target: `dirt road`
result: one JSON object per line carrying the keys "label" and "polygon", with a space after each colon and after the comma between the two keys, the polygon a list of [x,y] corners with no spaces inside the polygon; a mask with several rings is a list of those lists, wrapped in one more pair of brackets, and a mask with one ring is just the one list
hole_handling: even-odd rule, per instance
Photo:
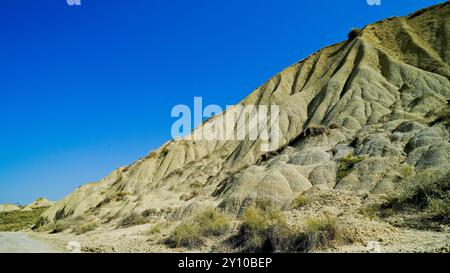
{"label": "dirt road", "polygon": [[19,232],[0,232],[0,253],[55,253],[64,252],[63,250],[45,241],[33,238],[32,238],[25,233]]}

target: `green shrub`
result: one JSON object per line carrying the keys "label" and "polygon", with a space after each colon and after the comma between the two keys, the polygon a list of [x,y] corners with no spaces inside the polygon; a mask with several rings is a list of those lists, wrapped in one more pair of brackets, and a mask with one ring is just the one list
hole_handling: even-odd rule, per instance
{"label": "green shrub", "polygon": [[291,208],[293,209],[297,209],[305,206],[309,204],[310,203],[310,199],[304,195],[302,193],[295,198],[294,199],[291,204]]}
{"label": "green shrub", "polygon": [[368,206],[359,209],[359,212],[371,220],[376,220],[380,218],[386,218],[391,216],[395,214],[395,210],[391,208],[385,207],[383,205],[376,203],[378,204],[372,204]]}
{"label": "green shrub", "polygon": [[450,106],[448,105],[443,109],[442,109],[437,113],[436,114],[435,118],[431,123],[430,125],[432,126],[433,125],[440,122],[444,122],[448,124],[448,123],[450,120]]}
{"label": "green shrub", "polygon": [[426,211],[432,217],[445,220],[449,220],[450,200],[450,170],[433,168],[432,168],[419,172],[418,174],[403,181],[398,192],[388,198],[388,202],[384,203],[382,208],[391,208],[397,210],[401,210],[409,208]]}
{"label": "green shrub", "polygon": [[329,247],[333,241],[341,238],[338,227],[337,220],[331,217],[325,217],[306,220],[305,226],[305,230],[299,230],[289,226],[281,213],[276,211],[265,212],[259,209],[249,208],[243,215],[241,224],[238,233],[230,238],[230,242],[233,246],[237,247],[239,251],[246,252],[308,252],[315,249]]}
{"label": "green shrub", "polygon": [[121,219],[117,227],[120,228],[124,228],[133,226],[140,225],[144,224],[148,222],[148,219],[144,217],[141,215],[135,213],[131,213],[131,214]]}
{"label": "green shrub", "polygon": [[98,223],[96,221],[92,221],[92,222],[83,223],[79,225],[75,228],[74,228],[73,232],[78,235],[83,234],[90,231],[94,230],[98,227]]}
{"label": "green shrub", "polygon": [[354,165],[364,160],[364,157],[354,157],[350,154],[345,157],[340,159],[338,163],[338,170],[336,178],[337,183],[338,182],[345,177],[351,173],[354,169]]}
{"label": "green shrub", "polygon": [[162,224],[158,223],[159,224],[152,225],[148,231],[148,235],[152,235],[159,234],[161,231]]}
{"label": "green shrub", "polygon": [[219,236],[227,232],[230,227],[230,222],[226,215],[213,208],[208,208],[191,219],[184,221],[178,225],[166,241],[166,245],[170,247],[181,247],[194,248],[202,245],[203,243],[204,237],[213,236]]}
{"label": "green shrub", "polygon": [[37,230],[49,231],[49,233],[53,234],[63,232],[63,231],[71,228],[75,225],[73,220],[69,219],[63,219],[42,227]]}
{"label": "green shrub", "polygon": [[196,216],[194,221],[200,228],[201,234],[204,236],[218,236],[223,234],[230,229],[230,223],[226,215],[225,215],[214,208],[209,208],[204,211]]}
{"label": "green shrub", "polygon": [[96,208],[99,208],[111,202],[112,201],[110,197],[106,197],[98,204],[97,204]]}
{"label": "green shrub", "polygon": [[450,193],[448,190],[446,194],[442,199],[437,199],[437,198],[429,200],[428,208],[428,212],[435,218],[439,220],[450,220]]}
{"label": "green shrub", "polygon": [[397,194],[390,197],[389,203],[392,207],[401,208],[405,206],[412,206],[423,209],[427,207],[431,199],[440,199],[444,197],[450,189],[450,171],[439,169],[431,168],[418,173],[416,176],[410,178],[403,182]]}
{"label": "green shrub", "polygon": [[198,189],[203,187],[204,186],[201,182],[197,181],[194,181],[196,182],[192,182],[189,186],[190,186],[190,188],[194,189]]}
{"label": "green shrub", "polygon": [[399,169],[399,172],[402,177],[403,178],[407,178],[414,174],[414,168],[411,166],[407,164],[402,164]]}
{"label": "green shrub", "polygon": [[147,209],[141,212],[141,216],[145,218],[146,218],[157,215],[158,214],[158,210],[155,208],[149,208],[151,209]]}
{"label": "green shrub", "polygon": [[183,222],[177,226],[169,237],[165,240],[165,244],[169,247],[174,248],[178,247],[195,248],[202,246],[205,243],[202,236],[198,225],[195,225],[191,222]]}
{"label": "green shrub", "polygon": [[67,229],[68,229],[68,226],[65,225],[61,222],[55,222],[57,223],[53,223],[48,226],[49,232],[49,233],[53,234],[62,232]]}
{"label": "green shrub", "polygon": [[301,232],[296,236],[294,246],[295,250],[301,252],[308,252],[315,249],[319,249],[329,247],[331,246],[331,243],[339,238],[339,232],[336,218],[326,216],[319,218],[311,218],[306,220],[305,227],[305,231]]}
{"label": "green shrub", "polygon": [[285,242],[284,238],[290,233],[288,227],[282,214],[277,211],[263,211],[263,210],[251,207],[246,210],[241,218],[242,222],[236,235],[230,238],[230,243],[241,251],[244,252],[273,252],[278,248],[282,248],[282,246]]}

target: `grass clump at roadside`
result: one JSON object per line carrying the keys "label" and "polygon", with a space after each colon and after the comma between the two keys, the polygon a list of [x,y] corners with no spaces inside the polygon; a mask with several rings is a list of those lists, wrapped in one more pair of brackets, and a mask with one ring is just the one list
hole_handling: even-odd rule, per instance
{"label": "grass clump at roadside", "polygon": [[18,210],[6,212],[0,212],[0,231],[18,231],[24,229],[31,228],[36,222],[39,218],[42,213],[48,208],[43,207],[41,208],[36,208],[32,210],[26,211],[28,210]]}
{"label": "grass clump at roadside", "polygon": [[339,229],[336,218],[331,217],[327,216],[316,218],[310,218],[306,220],[305,225],[305,230],[299,233],[295,236],[294,243],[294,250],[297,252],[308,252],[312,250],[319,249],[327,248],[331,246],[333,242],[341,238]]}
{"label": "grass clump at roadside", "polygon": [[169,247],[174,248],[179,247],[192,248],[196,248],[200,247],[204,244],[204,240],[201,234],[200,228],[196,225],[190,222],[183,222],[177,226],[169,237],[165,240],[165,244]]}
{"label": "grass clump at roadside", "polygon": [[283,215],[280,211],[265,211],[254,208],[248,208],[245,212],[241,219],[242,221],[237,234],[231,237],[229,242],[241,252],[255,253],[268,252],[308,252],[316,249],[325,248],[331,246],[334,241],[340,239],[339,227],[335,218],[329,217],[312,218],[305,221],[304,229],[300,229],[289,225]]}
{"label": "grass clump at roadside", "polygon": [[286,241],[285,238],[289,235],[290,231],[281,212],[275,210],[265,211],[258,208],[249,207],[244,213],[241,218],[242,222],[239,228],[238,233],[230,238],[230,243],[241,252],[273,252],[278,248],[285,248],[280,245]]}
{"label": "grass clump at roadside", "polygon": [[211,236],[219,236],[224,234],[230,229],[230,221],[226,215],[214,208],[208,208],[191,219],[184,221],[177,226],[169,237],[165,241],[166,245],[173,248],[177,247],[196,248],[202,246],[204,243],[204,238]]}

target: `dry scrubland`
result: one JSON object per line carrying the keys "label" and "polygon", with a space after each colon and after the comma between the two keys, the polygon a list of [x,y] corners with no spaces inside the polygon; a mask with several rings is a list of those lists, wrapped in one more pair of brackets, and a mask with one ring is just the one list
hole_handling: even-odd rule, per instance
{"label": "dry scrubland", "polygon": [[368,241],[379,241],[384,252],[449,252],[450,182],[450,107],[450,52],[448,40],[450,29],[450,4],[446,2],[404,17],[390,18],[351,32],[346,41],[322,49],[278,74],[249,95],[239,104],[276,104],[280,106],[281,145],[276,151],[267,153],[260,150],[260,141],[205,141],[173,140],[130,165],[116,170],[102,180],[81,187],[45,211],[34,226],[34,235],[53,240],[63,245],[72,240],[80,241],[84,251],[99,252],[183,251],[258,252],[365,251]]}

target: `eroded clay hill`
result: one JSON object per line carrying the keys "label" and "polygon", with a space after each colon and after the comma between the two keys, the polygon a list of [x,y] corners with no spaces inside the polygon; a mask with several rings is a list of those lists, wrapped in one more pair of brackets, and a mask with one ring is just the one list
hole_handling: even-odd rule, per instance
{"label": "eroded clay hill", "polygon": [[325,48],[284,70],[254,91],[239,104],[246,105],[280,105],[280,118],[281,142],[277,150],[269,153],[261,151],[260,141],[193,141],[185,139],[171,141],[130,165],[116,170],[100,181],[83,186],[54,205],[43,214],[42,224],[60,219],[87,216],[110,222],[133,212],[140,213],[145,210],[161,216],[179,217],[188,215],[205,206],[218,206],[237,215],[250,205],[288,208],[294,196],[313,187],[319,189],[331,189],[378,194],[394,190],[395,181],[407,171],[415,172],[431,167],[450,168],[449,124],[439,117],[443,111],[447,111],[450,97],[450,6],[448,2],[415,13],[406,17],[390,18],[365,27],[362,31],[346,41]]}

